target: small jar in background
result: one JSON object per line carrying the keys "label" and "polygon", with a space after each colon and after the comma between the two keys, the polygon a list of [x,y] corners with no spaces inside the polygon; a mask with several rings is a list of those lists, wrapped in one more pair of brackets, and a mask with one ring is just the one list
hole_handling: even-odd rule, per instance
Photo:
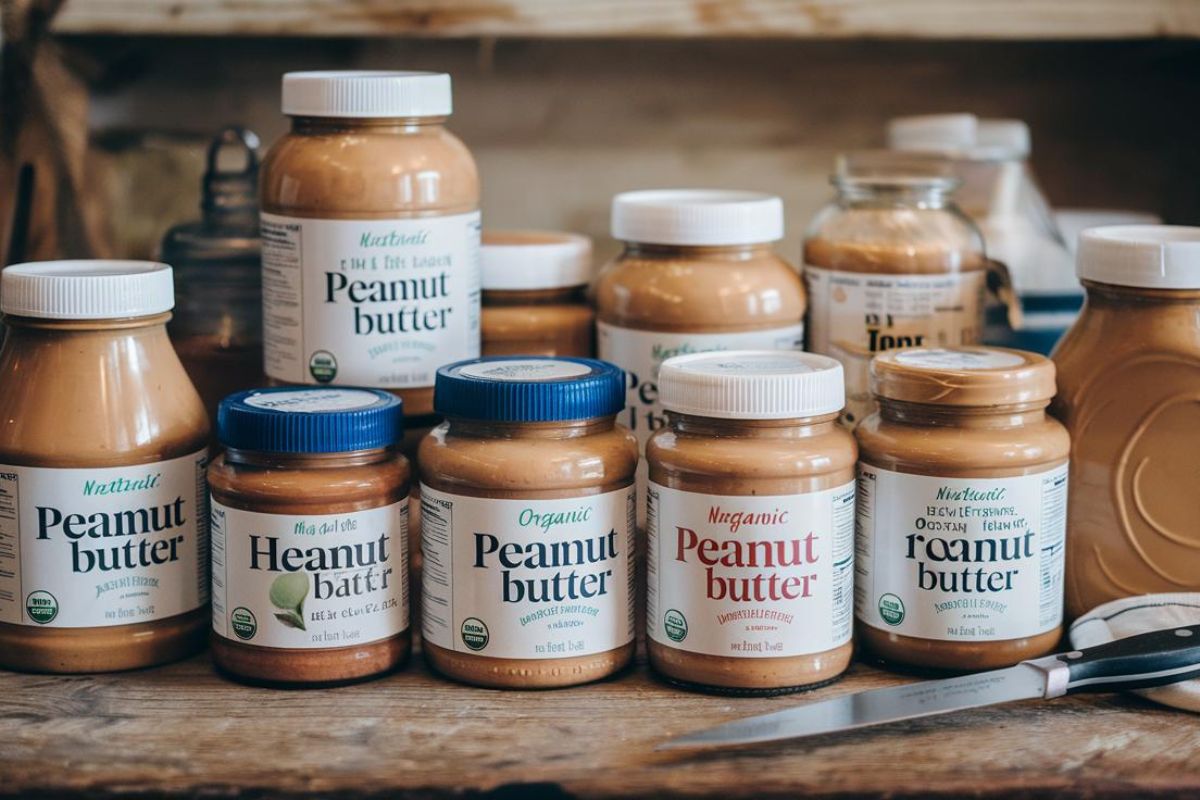
{"label": "small jar in background", "polygon": [[1054,651],[1062,634],[1069,436],[1063,426],[1045,413],[1055,390],[1055,364],[1040,355],[998,347],[902,348],[877,356],[871,365],[872,387],[880,408],[855,429],[860,449],[856,565],[856,610],[859,644],[874,657],[890,663],[937,670],[974,671],[1006,666]]}
{"label": "small jar in background", "polygon": [[570,233],[496,230],[483,232],[481,255],[482,294],[481,347],[482,355],[537,355],[591,357],[594,350],[594,314],[587,302],[586,289],[593,276],[592,243],[588,237]]}
{"label": "small jar in background", "polygon": [[673,682],[715,691],[740,694],[775,694],[812,687],[834,680],[848,668],[852,654],[856,445],[852,435],[836,422],[844,402],[843,367],[833,358],[797,352],[731,351],[675,357],[664,362],[659,373],[659,393],[669,421],[646,445],[650,479],[647,497],[647,643],[652,668]]}
{"label": "small jar in background", "polygon": [[408,600],[407,518],[410,466],[397,451],[403,425],[401,401],[385,391],[348,388],[279,388],[241,392],[222,401],[218,421],[220,442],[226,449],[208,469],[212,500],[212,646],[214,662],[225,673],[248,682],[285,686],[324,686],[366,679],[396,669],[407,661],[411,647]]}
{"label": "small jar in background", "polygon": [[447,420],[422,441],[419,452],[422,509],[423,595],[422,599],[423,651],[432,668],[451,678],[476,685],[501,688],[551,688],[586,683],[612,675],[630,664],[635,650],[635,577],[634,474],[638,456],[635,439],[615,419],[624,404],[624,373],[613,365],[589,359],[514,356],[477,359],[443,367],[438,374],[434,404]]}

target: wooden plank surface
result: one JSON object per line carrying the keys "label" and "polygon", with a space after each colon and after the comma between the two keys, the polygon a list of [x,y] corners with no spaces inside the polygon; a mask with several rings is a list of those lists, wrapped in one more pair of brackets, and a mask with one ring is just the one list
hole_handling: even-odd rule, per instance
{"label": "wooden plank surface", "polygon": [[[1194,798],[1200,791],[1200,716],[1160,708],[1131,696],[1102,696],[1022,703],[821,739],[697,755],[653,754],[652,746],[666,737],[745,715],[782,708],[807,698],[735,699],[688,693],[661,685],[647,675],[644,664],[612,681],[568,690],[533,693],[490,691],[449,684],[417,665],[380,681],[323,691],[283,691],[239,686],[215,675],[204,656],[164,668],[116,675],[65,677],[0,674],[0,795],[104,798],[141,792],[155,796],[225,796],[242,789],[257,796],[434,797],[491,792],[497,797],[833,797],[878,798],[983,797]],[[817,698],[906,680],[857,664],[848,679],[810,695]]]}
{"label": "wooden plank surface", "polygon": [[354,36],[539,37],[685,37],[708,36],[828,38],[863,37],[1032,39],[1129,38],[1200,35],[1200,5],[1193,0],[749,0],[238,0],[69,0],[55,24],[58,32],[78,34],[153,34]]}

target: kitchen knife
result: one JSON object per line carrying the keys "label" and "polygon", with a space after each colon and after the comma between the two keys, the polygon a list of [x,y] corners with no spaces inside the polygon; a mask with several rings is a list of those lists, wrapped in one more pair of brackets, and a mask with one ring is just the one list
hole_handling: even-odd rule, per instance
{"label": "kitchen knife", "polygon": [[1026,661],[1005,669],[841,695],[768,714],[746,718],[670,740],[658,746],[656,750],[744,745],[826,734],[1020,700],[1053,698],[1078,692],[1117,691],[1158,686],[1200,676],[1200,625],[1148,632],[1088,648]]}

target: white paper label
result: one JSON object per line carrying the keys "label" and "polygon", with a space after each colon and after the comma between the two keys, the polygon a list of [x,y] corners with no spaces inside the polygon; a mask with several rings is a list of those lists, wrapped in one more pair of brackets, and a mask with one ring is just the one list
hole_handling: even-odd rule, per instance
{"label": "white paper label", "polygon": [[290,384],[332,383],[394,389],[432,386],[438,366],[479,356],[480,276],[480,214],[475,212],[453,216],[378,220],[323,220],[261,214],[265,372],[271,377]]}
{"label": "white paper label", "polygon": [[[763,330],[727,333],[674,333],[630,329],[597,322],[599,358],[616,364],[627,372],[627,398],[625,411],[618,418],[637,438],[640,453],[644,456],[646,442],[655,431],[667,423],[658,398],[657,381],[659,368],[664,360],[676,356],[695,353],[736,350],[799,350],[803,348],[804,332],[803,324]],[[637,487],[639,495],[644,497],[648,478],[647,466],[644,457],[639,462],[637,473]],[[644,508],[638,508],[638,523],[644,525]]]}
{"label": "white paper label", "polygon": [[162,462],[111,468],[69,469],[0,465],[0,622],[70,628],[101,627],[151,622],[193,611],[208,602],[208,513],[205,474],[207,450]]}
{"label": "white paper label", "polygon": [[856,424],[875,408],[869,390],[869,361],[877,353],[896,348],[915,346],[945,347],[977,343],[982,332],[986,273],[982,270],[933,275],[866,274],[835,271],[805,265],[804,274],[809,297],[807,350],[838,358],[845,368],[847,406],[842,419]]}
{"label": "white paper label", "polygon": [[481,498],[446,493],[421,485],[423,575],[423,638],[443,648],[490,657],[513,659],[569,658],[605,652],[628,644],[634,637],[634,487],[575,498],[525,500]]}
{"label": "white paper label", "polygon": [[408,506],[407,501],[366,510],[324,515],[296,515],[259,513],[225,506],[212,500],[212,629],[224,638],[261,647],[296,649],[353,647],[389,638],[409,628],[407,533]]}
{"label": "white paper label", "polygon": [[860,463],[856,543],[856,617],[867,625],[906,636],[944,641],[999,641],[1033,636],[1057,628],[1062,622],[1067,482],[1067,465],[1036,474],[1003,478],[939,478],[899,473]]}
{"label": "white paper label", "polygon": [[849,641],[852,629],[855,483],[828,490],[789,496],[718,496],[681,491],[650,483],[648,490],[647,625],[650,638],[667,647],[721,657],[787,657],[828,651]]}

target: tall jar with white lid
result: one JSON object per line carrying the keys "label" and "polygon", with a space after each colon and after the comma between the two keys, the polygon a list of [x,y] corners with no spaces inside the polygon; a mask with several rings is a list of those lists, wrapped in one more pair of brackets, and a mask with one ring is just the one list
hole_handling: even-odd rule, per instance
{"label": "tall jar with white lid", "polygon": [[208,619],[208,508],[204,477],[209,427],[205,408],[169,341],[166,326],[174,301],[171,267],[161,264],[121,261],[64,261],[13,265],[0,273],[0,304],[9,333],[0,352],[0,667],[41,672],[100,672],[144,667],[184,657],[203,647]]}
{"label": "tall jar with white lid", "polygon": [[[472,154],[444,125],[452,110],[450,75],[426,72],[295,72],[283,76],[282,111],[292,118],[291,130],[268,151],[261,169],[265,371],[277,383],[351,385],[392,390],[403,399],[406,416],[419,418],[431,415],[434,378],[438,366],[479,354],[479,180]],[[423,421],[410,419],[406,427],[421,428]]]}
{"label": "tall jar with white lid", "polygon": [[1072,482],[1068,513],[1066,604],[1068,617],[1076,617],[1107,601],[1129,595],[1160,592],[1200,591],[1200,529],[1196,491],[1200,475],[1200,238],[1200,227],[1140,225],[1092,228],[1081,233],[1076,269],[1087,294],[1081,314],[1051,355],[1058,368],[1058,394],[1050,410],[1070,429]]}

